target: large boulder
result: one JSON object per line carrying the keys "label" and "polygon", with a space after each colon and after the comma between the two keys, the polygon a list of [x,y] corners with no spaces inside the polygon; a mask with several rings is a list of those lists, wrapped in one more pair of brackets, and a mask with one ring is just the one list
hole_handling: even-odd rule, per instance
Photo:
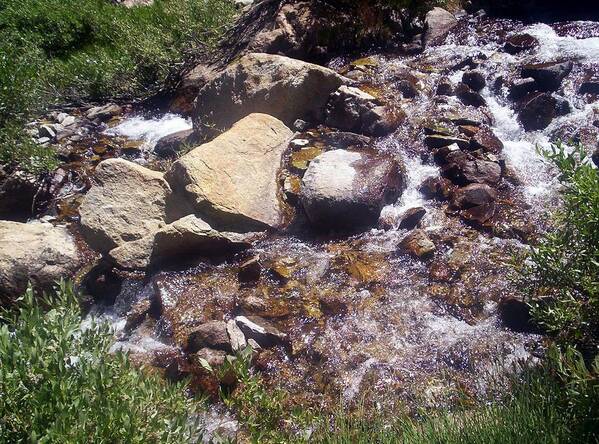
{"label": "large boulder", "polygon": [[247,55],[232,64],[203,87],[197,96],[193,118],[194,127],[202,133],[211,135],[215,130],[225,130],[231,127],[234,123],[252,113],[265,113],[278,118],[290,127],[297,118],[308,121],[320,121],[324,116],[324,110],[329,95],[345,82],[344,78],[327,68],[282,56],[256,53]]}
{"label": "large boulder", "polygon": [[81,231],[88,244],[97,251],[106,252],[126,242],[141,239],[164,225],[167,218],[167,203],[171,190],[162,173],[150,170],[137,164],[121,159],[109,159],[100,163],[96,169],[94,178],[96,183],[85,196],[79,210],[81,218]]}
{"label": "large boulder", "polygon": [[441,160],[443,164],[442,169],[443,175],[449,178],[453,182],[458,185],[463,185],[471,183],[485,183],[494,185],[500,182],[502,174],[501,167],[497,162],[485,159],[459,149],[458,145],[454,145],[438,150],[437,155]]}
{"label": "large boulder", "polygon": [[323,153],[311,162],[302,182],[301,201],[311,223],[319,227],[355,230],[376,224],[383,206],[395,202],[401,193],[403,182],[401,167],[395,160],[366,152],[353,152],[342,150],[334,150]]}
{"label": "large boulder", "polygon": [[210,225],[193,215],[188,215],[139,240],[128,242],[110,251],[109,256],[119,268],[130,270],[143,270],[150,266],[167,262],[178,261],[200,257],[222,256],[237,252],[251,245],[251,236],[237,233],[221,232],[214,230]]}
{"label": "large boulder", "polygon": [[442,8],[436,7],[426,14],[425,23],[426,30],[424,36],[424,41],[425,45],[429,45],[439,43],[444,39],[451,29],[453,29],[458,23],[458,22],[454,15]]}
{"label": "large boulder", "polygon": [[67,278],[73,275],[82,264],[83,259],[72,236],[66,228],[43,223],[24,223],[5,221],[0,221],[0,300],[13,300],[22,294],[25,290],[30,280],[36,288],[45,289],[51,288],[55,281],[63,277]]}
{"label": "large boulder", "polygon": [[285,225],[287,209],[281,199],[278,183],[278,176],[283,156],[293,135],[292,131],[276,118],[265,114],[251,114],[235,124],[231,129],[210,142],[196,148],[175,162],[166,177],[174,190],[185,195],[196,211],[206,217],[208,222],[215,227],[235,231],[249,231],[270,228],[280,228]]}

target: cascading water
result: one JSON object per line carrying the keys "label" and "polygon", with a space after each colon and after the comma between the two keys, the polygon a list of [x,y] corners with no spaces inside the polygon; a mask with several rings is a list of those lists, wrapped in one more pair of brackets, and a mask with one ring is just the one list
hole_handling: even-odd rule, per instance
{"label": "cascading water", "polygon": [[[557,196],[557,183],[536,147],[547,148],[557,135],[571,135],[570,127],[591,128],[599,115],[598,106],[580,95],[571,80],[565,80],[563,94],[571,106],[570,112],[558,117],[544,130],[526,132],[520,123],[514,103],[507,98],[507,87],[498,80],[509,80],[524,63],[571,59],[586,66],[599,66],[599,24],[589,22],[527,26],[515,21],[466,17],[441,46],[434,46],[415,56],[370,54],[376,65],[363,83],[385,99],[392,98],[407,115],[404,125],[394,134],[374,142],[377,150],[402,157],[406,172],[406,187],[400,200],[382,210],[381,219],[394,222],[351,238],[317,238],[313,233],[280,234],[257,243],[252,250],[277,273],[254,288],[239,287],[237,271],[243,259],[157,273],[149,283],[121,291],[117,305],[105,313],[122,333],[124,315],[135,303],[158,292],[167,308],[161,318],[139,328],[129,335],[121,334],[116,346],[143,354],[159,349],[180,350],[173,338],[180,327],[215,316],[228,319],[241,312],[258,312],[290,335],[293,350],[268,350],[261,366],[267,376],[299,398],[314,402],[336,401],[339,395],[348,402],[366,393],[384,404],[405,401],[410,405],[447,406],[464,393],[474,397],[486,395],[487,382],[510,370],[515,361],[533,361],[542,348],[541,336],[505,328],[498,316],[499,301],[518,292],[508,278],[511,255],[524,246],[513,230],[499,236],[466,225],[441,202],[425,198],[419,189],[425,179],[438,176],[440,170],[423,141],[423,128],[464,107],[455,96],[439,99],[434,90],[443,77],[456,84],[463,78],[463,62],[476,57],[488,84],[480,93],[486,104],[478,113],[504,145],[501,155],[511,182],[498,187],[502,202],[535,228],[544,228],[544,213],[552,208]],[[423,262],[398,252],[397,245],[406,233],[397,223],[407,209],[423,206],[428,211],[421,224],[438,246],[433,261]],[[151,146],[162,135],[189,128],[188,121],[168,114],[160,119],[129,118],[106,133],[144,140]],[[539,39],[539,47],[513,56],[501,50],[507,34],[527,33]],[[396,79],[408,70],[419,90],[417,97],[404,99],[393,89]],[[321,298],[340,294],[343,300],[332,309]],[[331,66],[343,65],[338,59]]]}

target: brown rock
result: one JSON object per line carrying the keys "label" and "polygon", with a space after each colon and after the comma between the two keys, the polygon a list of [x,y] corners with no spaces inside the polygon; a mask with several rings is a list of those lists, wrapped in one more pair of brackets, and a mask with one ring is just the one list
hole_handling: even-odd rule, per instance
{"label": "brown rock", "polygon": [[538,46],[538,40],[534,37],[529,34],[524,33],[510,36],[506,42],[504,47],[505,51],[511,54],[516,54],[520,52],[526,51]]}
{"label": "brown rock", "polygon": [[524,128],[528,131],[542,130],[548,126],[557,114],[557,100],[551,95],[547,93],[539,93],[541,94],[536,94],[526,100],[519,111],[518,117]]}
{"label": "brown rock", "polygon": [[231,345],[227,329],[227,324],[223,321],[210,321],[193,328],[189,333],[186,348],[187,352],[194,352],[206,347],[220,350],[231,351]]}
{"label": "brown rock", "polygon": [[422,207],[416,207],[406,210],[401,216],[401,220],[398,228],[411,230],[417,226],[426,213],[426,209]]}
{"label": "brown rock", "polygon": [[495,154],[500,153],[503,149],[503,144],[500,139],[496,136],[490,128],[485,126],[480,128],[480,130],[476,132],[470,141],[471,148],[476,150],[478,149]]}
{"label": "brown rock", "polygon": [[422,259],[432,256],[436,250],[435,244],[433,243],[424,230],[417,229],[410,232],[400,243],[400,247],[416,257]]}
{"label": "brown rock", "polygon": [[238,273],[238,278],[240,282],[245,283],[254,283],[258,281],[260,277],[262,267],[260,263],[260,256],[257,255],[249,259],[240,265]]}

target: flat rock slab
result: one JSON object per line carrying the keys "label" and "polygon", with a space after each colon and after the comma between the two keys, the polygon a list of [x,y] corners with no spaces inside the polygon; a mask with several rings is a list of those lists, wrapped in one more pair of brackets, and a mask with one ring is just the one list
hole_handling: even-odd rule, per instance
{"label": "flat rock slab", "polygon": [[278,55],[253,53],[242,57],[210,81],[199,91],[193,115],[194,128],[205,133],[210,133],[212,129],[226,130],[243,117],[253,113],[264,113],[277,117],[290,127],[297,118],[311,122],[321,120],[324,115],[324,109],[330,94],[346,81],[343,77],[328,68]]}
{"label": "flat rock slab", "polygon": [[66,228],[43,223],[24,223],[5,221],[0,221],[0,299],[14,300],[22,294],[30,280],[38,289],[49,289],[60,278],[67,278],[73,275],[82,264],[82,258],[78,251],[74,239]]}
{"label": "flat rock slab", "polygon": [[251,114],[238,122],[229,130],[210,142],[196,148],[175,162],[166,177],[175,192],[184,194],[196,212],[200,214],[215,228],[240,232],[261,230],[269,228],[280,228],[285,225],[288,211],[280,196],[278,176],[283,156],[293,135],[292,131],[276,118],[265,114]]}
{"label": "flat rock slab", "polygon": [[96,183],[85,196],[79,210],[81,218],[81,232],[90,246],[100,252],[107,252],[124,243],[140,239],[152,233],[165,224],[167,217],[167,203],[171,190],[162,173],[150,170],[139,165],[122,159],[110,159],[100,163],[96,169],[94,178]]}

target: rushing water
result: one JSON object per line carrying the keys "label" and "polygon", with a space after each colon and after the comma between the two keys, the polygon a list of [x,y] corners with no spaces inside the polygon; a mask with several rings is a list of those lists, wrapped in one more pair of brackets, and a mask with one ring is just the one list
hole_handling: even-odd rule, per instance
{"label": "rushing water", "polygon": [[[465,18],[443,45],[429,48],[422,54],[407,57],[375,53],[370,55],[378,65],[365,79],[364,85],[377,90],[380,96],[395,101],[408,115],[406,122],[395,134],[375,141],[380,151],[401,156],[407,171],[406,189],[398,202],[383,209],[382,219],[397,222],[405,210],[422,205],[428,211],[421,224],[438,246],[433,262],[421,262],[398,252],[397,243],[407,232],[398,228],[376,229],[347,239],[323,239],[309,233],[279,235],[258,243],[251,252],[260,255],[264,263],[287,269],[287,279],[264,279],[254,288],[240,288],[235,274],[244,256],[221,264],[202,264],[190,269],[165,271],[143,281],[127,280],[114,306],[96,313],[112,322],[121,340],[114,345],[142,355],[160,349],[177,349],[178,327],[209,319],[228,319],[239,313],[257,313],[270,319],[291,336],[292,350],[265,350],[262,368],[273,382],[284,386],[290,393],[314,403],[335,402],[339,397],[348,402],[366,394],[381,403],[433,406],[450,405],[464,393],[475,398],[487,395],[489,381],[510,370],[515,362],[532,361],[542,350],[542,338],[536,334],[515,332],[505,327],[497,316],[497,304],[504,298],[518,293],[508,278],[511,255],[525,246],[512,232],[499,236],[469,227],[447,212],[445,203],[425,199],[418,189],[423,180],[440,172],[422,142],[424,122],[440,120],[444,114],[466,108],[452,96],[439,101],[434,92],[441,77],[460,82],[464,70],[450,68],[469,57],[484,57],[480,67],[488,81],[482,93],[492,129],[505,145],[501,156],[513,175],[509,184],[502,184],[499,189],[507,225],[521,223],[541,232],[546,225],[545,213],[556,203],[556,176],[537,151],[558,137],[573,135],[572,128],[587,128],[592,137],[599,110],[596,103],[578,94],[572,79],[579,71],[564,81],[564,94],[573,108],[543,131],[525,132],[503,85],[495,86],[497,78],[511,79],[523,63],[571,59],[586,67],[599,65],[599,25],[589,22],[524,25],[514,21]],[[129,118],[106,132],[143,141],[151,146],[163,135],[189,128],[189,121],[169,114],[157,119]],[[167,302],[168,313],[128,335],[123,332],[123,317],[135,301],[151,297],[155,291]],[[541,45],[533,51],[511,56],[501,50],[507,34],[526,32],[538,38]],[[400,99],[393,82],[407,71],[415,77],[421,93],[414,99]],[[323,295],[341,295],[344,311],[326,313],[319,301]],[[262,300],[260,309],[247,302],[253,297]],[[345,65],[345,58],[331,63],[332,67]],[[450,270],[449,275],[439,277],[438,271]]]}

